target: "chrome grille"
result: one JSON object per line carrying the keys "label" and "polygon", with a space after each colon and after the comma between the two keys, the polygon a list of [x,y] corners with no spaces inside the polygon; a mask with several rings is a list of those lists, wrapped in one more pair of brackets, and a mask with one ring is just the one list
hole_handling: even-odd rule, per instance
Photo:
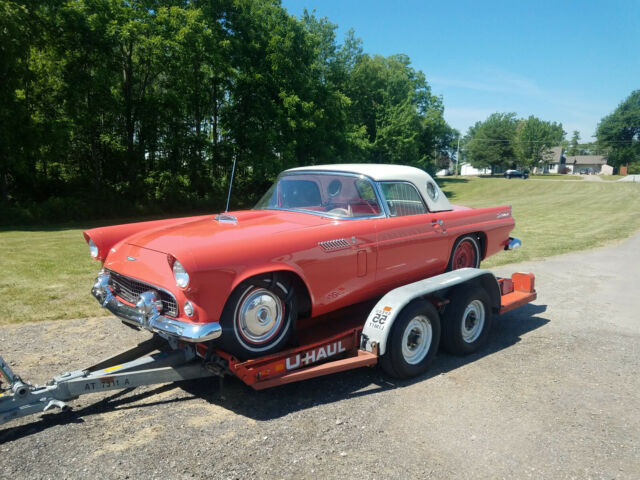
{"label": "chrome grille", "polygon": [[110,270],[106,270],[110,275],[109,285],[114,289],[115,294],[134,306],[137,302],[141,293],[151,290],[158,292],[163,305],[163,314],[172,317],[177,317],[178,312],[177,303],[174,297],[170,293],[156,287],[120,274]]}

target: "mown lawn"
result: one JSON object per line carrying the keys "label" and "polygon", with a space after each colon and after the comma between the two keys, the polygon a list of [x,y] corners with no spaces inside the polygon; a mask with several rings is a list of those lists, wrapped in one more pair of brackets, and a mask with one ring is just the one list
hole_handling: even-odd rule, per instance
{"label": "mown lawn", "polygon": [[571,181],[577,181],[584,180],[582,176],[577,175],[563,174],[545,174],[543,175],[532,175],[528,178],[531,180],[555,180],[564,181],[562,180]]}
{"label": "mown lawn", "polygon": [[[513,234],[523,241],[523,248],[514,252],[501,253],[484,262],[482,266],[489,267],[596,247],[628,236],[640,228],[640,185],[632,183],[576,182],[540,182],[516,179],[490,178],[451,178],[438,180],[453,203],[476,207],[500,205],[512,205],[517,224]],[[89,293],[100,263],[90,259],[87,246],[81,234],[83,228],[61,228],[57,229],[20,229],[0,231],[0,324],[57,319],[79,318],[106,314]]]}
{"label": "mown lawn", "polygon": [[483,207],[503,204],[512,205],[516,226],[512,234],[522,240],[523,248],[513,252],[501,253],[483,262],[483,266],[489,267],[592,248],[627,237],[640,228],[640,186],[636,184],[595,182],[540,182],[516,179],[509,180],[494,178],[440,179],[441,186],[453,203],[475,207]]}
{"label": "mown lawn", "polygon": [[81,229],[26,230],[0,231],[0,320],[0,324],[44,320],[87,317],[104,315],[104,312],[90,294],[90,289],[101,264],[91,259]]}

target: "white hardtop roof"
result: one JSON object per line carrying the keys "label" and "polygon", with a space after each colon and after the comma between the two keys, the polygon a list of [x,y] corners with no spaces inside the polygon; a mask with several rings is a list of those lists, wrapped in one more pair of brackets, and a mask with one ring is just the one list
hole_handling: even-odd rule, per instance
{"label": "white hardtop roof", "polygon": [[287,170],[287,172],[312,170],[317,171],[333,171],[346,172],[366,175],[377,181],[394,180],[411,180],[417,177],[419,180],[425,180],[430,177],[427,173],[420,169],[413,167],[403,165],[383,164],[331,164],[327,165],[320,165],[300,167]]}
{"label": "white hardtop roof", "polygon": [[[387,164],[330,164],[328,165],[320,165],[301,167],[286,170],[285,173],[294,172],[317,171],[327,171],[353,173],[367,176],[376,181],[408,181],[416,186],[425,200],[430,211],[434,212],[439,211],[452,210],[452,207],[448,200],[437,184],[428,173],[418,168],[403,165]],[[427,193],[427,183],[432,183],[437,193],[435,199],[431,198]]]}

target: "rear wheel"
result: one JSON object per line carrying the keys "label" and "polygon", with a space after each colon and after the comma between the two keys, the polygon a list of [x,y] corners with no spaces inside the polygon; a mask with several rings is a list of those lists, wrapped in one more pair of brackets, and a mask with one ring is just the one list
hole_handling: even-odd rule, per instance
{"label": "rear wheel", "polygon": [[385,352],[381,358],[380,363],[384,371],[391,376],[398,378],[410,378],[424,373],[435,356],[440,340],[440,318],[435,308],[430,302],[423,300],[415,300],[405,307],[394,322],[387,343]]}
{"label": "rear wheel", "polygon": [[461,268],[478,268],[480,265],[480,249],[477,237],[473,235],[466,235],[457,239],[452,250],[451,256],[447,267],[447,271],[455,270]]}
{"label": "rear wheel", "polygon": [[242,360],[276,352],[283,348],[289,338],[297,320],[297,310],[296,297],[292,282],[283,276],[275,274],[248,279],[243,282],[235,289],[225,305],[220,322],[223,330],[223,334],[220,340],[222,349]]}
{"label": "rear wheel", "polygon": [[463,285],[456,288],[449,297],[450,301],[443,315],[442,334],[442,345],[445,350],[453,354],[464,355],[477,351],[485,342],[491,327],[492,319],[491,302],[488,294],[484,288],[473,285]]}

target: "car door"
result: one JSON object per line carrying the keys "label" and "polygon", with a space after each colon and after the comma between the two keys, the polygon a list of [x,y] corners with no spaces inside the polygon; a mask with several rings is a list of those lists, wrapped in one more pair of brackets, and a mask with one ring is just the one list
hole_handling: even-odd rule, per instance
{"label": "car door", "polygon": [[449,256],[446,235],[446,224],[442,215],[429,213],[421,196],[412,183],[399,182],[381,182],[380,185],[389,216],[377,220],[378,250],[376,281],[378,285],[388,287],[411,282],[422,278],[440,273],[444,270],[443,264]]}

